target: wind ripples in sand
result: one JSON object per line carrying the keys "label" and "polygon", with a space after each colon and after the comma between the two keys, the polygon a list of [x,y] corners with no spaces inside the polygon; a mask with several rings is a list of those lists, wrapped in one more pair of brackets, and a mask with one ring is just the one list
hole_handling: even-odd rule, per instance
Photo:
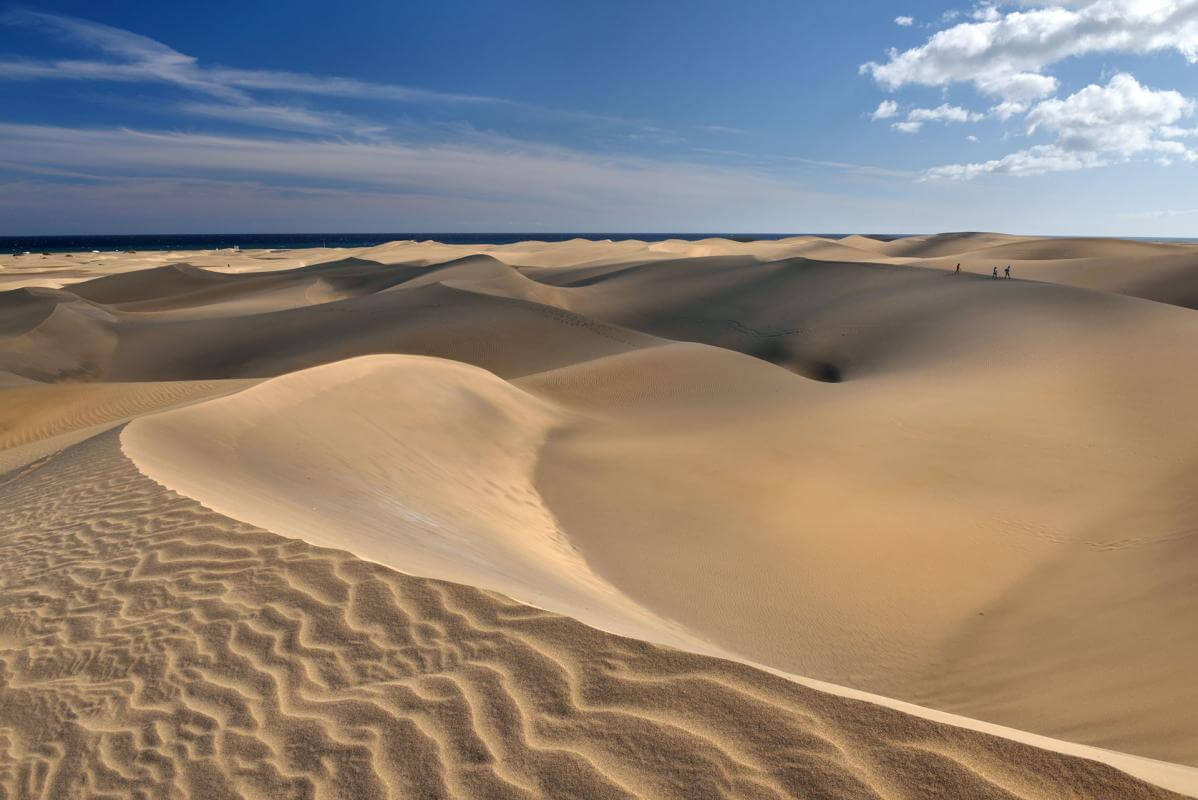
{"label": "wind ripples in sand", "polygon": [[1168,796],[1105,765],[1039,750],[814,691],[741,665],[617,637],[478,589],[403,575],[348,554],[282,538],[215,514],[143,477],[121,454],[113,431],[43,461],[1,488],[0,558],[6,564],[0,605],[0,796],[15,798],[120,797],[305,797],[852,798],[1151,798]]}

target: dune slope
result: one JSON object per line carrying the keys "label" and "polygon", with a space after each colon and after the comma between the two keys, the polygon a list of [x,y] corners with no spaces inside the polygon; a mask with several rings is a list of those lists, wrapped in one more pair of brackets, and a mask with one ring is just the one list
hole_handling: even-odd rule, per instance
{"label": "dune slope", "polygon": [[0,787],[11,797],[349,797],[824,798],[1166,798],[1174,796],[1093,761],[1072,758],[813,691],[731,662],[691,655],[607,634],[474,588],[401,575],[345,553],[288,540],[218,515],[149,481],[122,457],[111,433],[76,446],[1,484],[0,556],[7,566],[0,592],[6,612],[0,625]]}

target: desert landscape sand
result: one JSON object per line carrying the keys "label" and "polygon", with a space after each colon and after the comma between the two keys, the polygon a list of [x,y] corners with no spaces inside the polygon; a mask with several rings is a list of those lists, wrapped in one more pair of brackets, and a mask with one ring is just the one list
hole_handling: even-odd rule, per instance
{"label": "desert landscape sand", "polygon": [[1198,534],[1193,469],[1198,446],[1198,246],[1127,241],[949,234],[905,238],[572,242],[469,246],[400,241],[362,250],[230,251],[0,256],[0,788],[0,797],[602,797],[1073,798],[1198,797]]}

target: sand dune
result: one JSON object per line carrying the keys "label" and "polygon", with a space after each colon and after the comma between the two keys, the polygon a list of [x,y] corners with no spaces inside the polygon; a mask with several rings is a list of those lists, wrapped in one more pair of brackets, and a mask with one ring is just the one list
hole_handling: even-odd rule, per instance
{"label": "sand dune", "polygon": [[[527,796],[1164,797],[1119,771],[1198,797],[1198,689],[1185,667],[1198,659],[1198,551],[1191,469],[1198,442],[1196,352],[1198,247],[952,233],[904,239],[525,243],[471,247],[403,241],[360,250],[0,259],[0,303],[0,472],[0,549],[15,566],[2,575],[8,615],[0,615],[0,788],[13,797],[211,790],[213,796]],[[1018,280],[992,281],[989,268],[1010,263]]]}
{"label": "sand dune", "polygon": [[0,485],[6,515],[0,526],[0,554],[6,565],[0,643],[0,782],[14,797],[133,796],[246,797],[745,797],[1106,798],[1124,800],[1172,796],[1097,762],[1073,758],[822,693],[728,661],[690,655],[611,635],[470,587],[404,576],[333,550],[290,541],[217,515],[143,477],[121,456],[111,433],[77,446]]}
{"label": "sand dune", "polygon": [[[493,589],[610,629],[669,640],[669,626],[623,596],[593,572],[561,530],[533,484],[538,454],[550,431],[562,425],[569,412],[525,392],[483,370],[453,361],[413,356],[369,356],[290,374],[227,398],[138,420],[122,434],[122,447],[146,474],[225,515],[322,545],[352,550],[358,556],[409,572]],[[693,643],[680,632],[671,644]]]}
{"label": "sand dune", "polygon": [[138,416],[248,388],[252,381],[184,381],[121,383],[68,383],[48,384],[22,379],[9,386],[0,383],[0,470],[6,470],[31,461]]}

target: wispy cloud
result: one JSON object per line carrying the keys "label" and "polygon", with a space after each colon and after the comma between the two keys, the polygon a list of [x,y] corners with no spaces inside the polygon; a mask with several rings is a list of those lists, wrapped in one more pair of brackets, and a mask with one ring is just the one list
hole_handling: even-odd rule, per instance
{"label": "wispy cloud", "polygon": [[[38,11],[16,10],[0,15],[0,23],[38,30],[103,54],[108,60],[66,59],[58,60],[0,59],[0,81],[44,81],[55,80],[163,84],[210,98],[208,103],[189,103],[178,106],[181,112],[294,129],[329,129],[345,122],[345,133],[373,130],[372,126],[333,112],[291,107],[259,98],[259,94],[282,93],[320,98],[342,98],[406,104],[464,108],[495,108],[536,118],[548,118],[640,129],[652,128],[647,122],[591,112],[552,108],[500,97],[440,91],[397,84],[277,70],[254,70],[207,64],[149,37],[89,20]],[[218,103],[228,107],[219,113]],[[709,126],[713,132],[721,126]],[[722,128],[725,133],[736,129]]]}
{"label": "wispy cloud", "polygon": [[633,223],[644,209],[672,209],[680,218],[689,212],[727,215],[729,206],[742,211],[792,207],[812,196],[808,191],[763,169],[642,158],[601,156],[560,148],[479,137],[469,144],[422,146],[407,143],[221,136],[112,129],[85,129],[0,123],[0,149],[13,162],[56,170],[78,170],[106,176],[111,182],[212,180],[216,181],[286,183],[280,189],[334,190],[393,196],[435,196],[473,202],[486,201],[498,208],[507,203],[553,210],[609,214],[617,208]]}
{"label": "wispy cloud", "polygon": [[442,92],[393,84],[380,84],[345,78],[320,76],[284,71],[250,70],[201,65],[198,60],[151,38],[100,23],[68,16],[27,10],[17,10],[5,14],[0,19],[7,24],[40,29],[99,51],[115,59],[111,61],[66,60],[48,61],[12,60],[0,62],[0,80],[81,80],[166,83],[235,103],[251,104],[254,98],[244,90],[284,91],[308,94],[385,100],[415,103],[468,104],[512,104],[502,98]]}
{"label": "wispy cloud", "polygon": [[813,159],[799,156],[773,153],[751,152],[723,148],[691,147],[690,152],[721,157],[743,163],[771,169],[791,167],[812,167],[829,170],[851,175],[874,178],[912,178],[918,176],[918,172],[880,166],[838,161]]}
{"label": "wispy cloud", "polygon": [[367,136],[382,133],[386,128],[354,116],[335,111],[319,111],[289,106],[279,106],[259,104],[249,105],[234,105],[218,103],[184,102],[173,107],[189,115],[202,116],[245,123],[256,126],[285,130],[320,132],[351,132],[358,136]]}
{"label": "wispy cloud", "polygon": [[98,179],[85,182],[8,175],[0,167],[0,233],[110,232],[114,230],[171,231],[228,230],[560,230],[793,231],[797,229],[840,230],[845,219],[883,219],[896,210],[916,215],[919,202],[896,204],[873,193],[851,192],[841,180],[833,191],[812,189],[810,175],[766,165],[601,156],[552,147],[514,145],[506,140],[430,146],[352,141],[218,136],[109,129],[101,130],[0,125],[0,149],[16,162],[96,174]]}
{"label": "wispy cloud", "polygon": [[[912,173],[885,167],[766,153],[722,151],[700,147],[706,137],[717,142],[753,134],[729,125],[679,124],[673,130],[649,121],[543,107],[506,99],[286,71],[243,69],[205,63],[156,40],[96,22],[35,11],[15,11],[0,17],[1,23],[39,30],[85,49],[77,59],[0,61],[0,80],[148,83],[176,88],[157,109],[201,119],[224,120],[275,133],[212,134],[114,127],[86,128],[0,123],[0,176],[9,176],[9,194],[0,199],[9,226],[29,216],[38,202],[47,215],[55,197],[110,221],[115,213],[160,214],[205,205],[208,220],[236,209],[264,220],[268,208],[333,213],[326,204],[347,208],[400,211],[412,219],[436,209],[442,218],[460,208],[464,227],[501,223],[510,209],[519,211],[510,224],[536,228],[538,219],[577,229],[584,218],[592,229],[634,227],[651,219],[656,227],[724,229],[788,227],[802,209],[826,213],[838,195],[812,192],[802,184],[818,170],[880,181],[912,177]],[[578,147],[545,145],[473,127],[500,115],[582,131]],[[437,112],[401,114],[381,125],[387,103],[436,105]],[[138,108],[136,99],[119,97],[108,100],[127,108]],[[336,102],[336,98],[384,101],[380,104]],[[227,207],[218,201],[223,186],[229,195]]]}
{"label": "wispy cloud", "polygon": [[1198,208],[1190,208],[1188,209],[1170,209],[1120,213],[1117,216],[1125,218],[1138,219],[1166,219],[1178,217],[1193,216],[1198,217]]}

